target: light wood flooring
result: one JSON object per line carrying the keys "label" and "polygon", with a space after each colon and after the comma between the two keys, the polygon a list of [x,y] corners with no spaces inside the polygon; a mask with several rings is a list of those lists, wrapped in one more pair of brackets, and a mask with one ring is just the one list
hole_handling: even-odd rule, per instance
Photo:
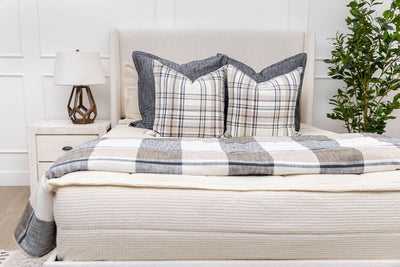
{"label": "light wood flooring", "polygon": [[0,249],[9,250],[13,250],[17,248],[17,245],[13,239],[13,233],[16,226],[28,200],[30,194],[29,187],[23,186],[9,186],[5,187],[0,187]]}

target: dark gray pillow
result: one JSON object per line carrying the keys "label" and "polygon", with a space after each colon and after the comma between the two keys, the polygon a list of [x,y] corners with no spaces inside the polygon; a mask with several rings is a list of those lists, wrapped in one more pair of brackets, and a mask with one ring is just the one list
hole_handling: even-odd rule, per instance
{"label": "dark gray pillow", "polygon": [[200,77],[216,70],[225,65],[226,57],[221,54],[202,60],[193,61],[181,65],[165,59],[163,59],[154,55],[140,51],[133,51],[132,56],[138,75],[138,95],[139,109],[142,117],[142,121],[137,121],[132,124],[132,126],[141,127],[141,126],[152,130],[155,116],[155,84],[154,80],[153,67],[152,63],[154,59],[168,67],[181,73],[193,81]]}
{"label": "dark gray pillow", "polygon": [[[298,91],[298,95],[296,100],[295,119],[295,130],[299,132],[300,126],[300,101],[302,86],[304,75],[307,59],[307,53],[301,53],[283,60],[267,67],[262,70],[261,72],[257,73],[250,67],[243,63],[239,61],[226,56],[226,64],[230,64],[243,72],[254,80],[258,83],[266,81],[278,76],[283,75],[292,71],[299,67],[303,68],[300,79],[300,85]],[[229,99],[227,99],[227,93],[229,89],[227,87],[225,101],[225,106],[227,107]]]}

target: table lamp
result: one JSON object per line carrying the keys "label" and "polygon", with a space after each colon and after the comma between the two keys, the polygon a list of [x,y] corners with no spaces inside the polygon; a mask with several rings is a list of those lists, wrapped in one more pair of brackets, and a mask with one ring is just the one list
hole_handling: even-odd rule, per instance
{"label": "table lamp", "polygon": [[77,50],[72,52],[60,52],[56,53],[54,80],[54,85],[69,85],[73,86],[67,107],[69,117],[74,124],[86,124],[93,123],[97,115],[96,105],[92,94],[89,85],[100,84],[106,83],[103,68],[100,59],[99,53],[95,52],[82,52]]}

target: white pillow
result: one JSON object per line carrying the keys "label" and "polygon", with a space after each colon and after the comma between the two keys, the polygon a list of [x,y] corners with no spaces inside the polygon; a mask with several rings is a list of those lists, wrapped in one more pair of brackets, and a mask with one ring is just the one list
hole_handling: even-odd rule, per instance
{"label": "white pillow", "polygon": [[122,88],[125,96],[125,118],[129,120],[133,120],[134,121],[142,119],[139,108],[138,99],[138,75],[135,66],[127,63],[124,65],[123,74]]}

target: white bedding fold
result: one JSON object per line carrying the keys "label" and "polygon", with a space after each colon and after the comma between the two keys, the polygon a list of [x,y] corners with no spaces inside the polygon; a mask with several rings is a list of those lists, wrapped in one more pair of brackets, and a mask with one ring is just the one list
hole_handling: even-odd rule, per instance
{"label": "white bedding fold", "polygon": [[90,185],[97,186],[108,185],[134,187],[149,188],[203,189],[208,190],[239,191],[317,191],[326,192],[379,191],[400,191],[400,171],[393,171],[372,173],[368,173],[357,175],[302,175],[280,176],[231,176],[227,177],[215,176],[191,176],[136,173],[132,174],[124,173],[90,171],[92,172],[75,172],[67,174],[60,178],[49,180],[46,185],[46,189],[50,191],[62,187],[76,185]]}

